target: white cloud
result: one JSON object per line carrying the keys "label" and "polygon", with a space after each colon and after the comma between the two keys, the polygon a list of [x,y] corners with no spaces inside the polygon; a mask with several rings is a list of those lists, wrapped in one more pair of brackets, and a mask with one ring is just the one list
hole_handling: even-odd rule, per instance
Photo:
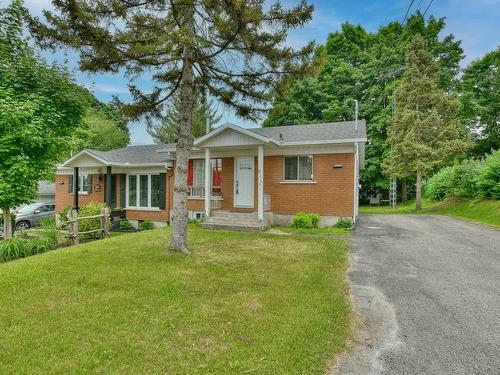
{"label": "white cloud", "polygon": [[128,94],[129,92],[128,88],[123,86],[121,86],[105,83],[94,83],[90,84],[85,84],[84,86],[90,90],[92,91],[110,94]]}

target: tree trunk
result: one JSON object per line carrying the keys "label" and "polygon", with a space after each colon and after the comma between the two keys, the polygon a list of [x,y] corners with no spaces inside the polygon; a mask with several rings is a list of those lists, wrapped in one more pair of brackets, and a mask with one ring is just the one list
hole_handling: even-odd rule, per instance
{"label": "tree trunk", "polygon": [[422,175],[421,171],[417,171],[416,188],[416,208],[417,210],[421,210],[421,197],[422,179]]}
{"label": "tree trunk", "polygon": [[10,208],[6,207],[7,208],[3,208],[3,214],[2,212],[3,220],[3,233],[4,239],[11,239],[12,237],[12,225],[10,212]]}
{"label": "tree trunk", "polygon": [[408,191],[406,178],[404,178],[402,179],[401,190],[401,201],[403,202],[407,202],[408,198]]}
{"label": "tree trunk", "polygon": [[167,250],[175,250],[185,254],[190,253],[187,247],[187,233],[188,211],[187,206],[188,188],[187,184],[188,174],[188,163],[193,142],[192,129],[193,95],[193,89],[194,83],[192,57],[193,57],[193,50],[191,46],[185,46],[182,77],[181,84],[181,120],[179,134],[176,151],[176,163],[174,180],[173,197],[172,232],[170,242],[167,247]]}

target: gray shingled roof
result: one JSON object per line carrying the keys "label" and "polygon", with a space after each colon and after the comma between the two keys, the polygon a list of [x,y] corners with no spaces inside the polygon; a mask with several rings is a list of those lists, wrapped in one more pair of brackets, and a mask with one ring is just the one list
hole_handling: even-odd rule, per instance
{"label": "gray shingled roof", "polygon": [[[276,141],[290,142],[323,141],[330,141],[360,138],[366,138],[366,124],[365,120],[358,120],[358,130],[355,132],[355,121],[321,123],[298,125],[274,127],[262,128],[251,128],[246,130],[248,130],[262,136],[270,138]],[[282,139],[279,138],[281,133]]]}
{"label": "gray shingled roof", "polygon": [[175,146],[171,144],[156,144],[152,145],[143,145],[129,146],[122,148],[109,151],[100,151],[87,149],[88,152],[110,163],[118,163],[122,164],[126,163],[133,164],[160,164],[168,162],[172,159],[167,153],[162,153],[156,152],[157,150]]}
{"label": "gray shingled roof", "polygon": [[[271,139],[277,142],[305,142],[346,140],[366,138],[366,125],[365,120],[358,120],[358,130],[355,131],[355,121],[322,123],[286,126],[263,128],[254,128],[246,129],[254,133]],[[161,164],[171,161],[170,154],[157,152],[158,150],[175,149],[175,144],[155,144],[153,145],[144,145],[130,146],[109,151],[100,151],[87,149],[88,152],[110,163],[128,164]]]}
{"label": "gray shingled roof", "polygon": [[55,194],[55,185],[53,182],[43,181],[39,181],[38,186],[38,194],[41,195],[51,195]]}

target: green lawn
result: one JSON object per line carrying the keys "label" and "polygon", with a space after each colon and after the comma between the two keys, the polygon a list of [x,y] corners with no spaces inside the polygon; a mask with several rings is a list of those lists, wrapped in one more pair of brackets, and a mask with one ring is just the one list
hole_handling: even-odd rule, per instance
{"label": "green lawn", "polygon": [[341,239],[302,238],[265,234],[214,232],[190,227],[190,246],[194,255],[165,254],[163,249],[170,229],[160,229],[121,236],[58,250],[0,265],[0,373],[65,374],[93,373],[114,374],[234,374],[238,373],[273,374],[319,374],[324,372],[329,360],[345,350],[351,327],[351,306],[345,274],[347,267],[347,242]]}
{"label": "green lawn", "polygon": [[435,202],[428,200],[423,200],[423,208],[419,212],[415,208],[415,201],[410,201],[399,205],[394,209],[386,206],[378,207],[377,206],[371,207],[364,206],[360,208],[360,214],[433,214],[453,216],[475,222],[500,227],[500,200],[481,200],[477,201],[459,200],[449,200],[441,202]]}
{"label": "green lawn", "polygon": [[336,235],[349,234],[353,232],[342,228],[338,228],[334,226],[318,228],[297,228],[290,226],[272,226],[269,230],[276,230],[287,233],[296,234],[305,234],[320,235],[329,236]]}

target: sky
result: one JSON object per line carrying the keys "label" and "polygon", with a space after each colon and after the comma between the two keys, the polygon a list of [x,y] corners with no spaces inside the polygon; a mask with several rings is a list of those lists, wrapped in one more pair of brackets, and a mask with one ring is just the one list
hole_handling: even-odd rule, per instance
{"label": "sky", "polygon": [[[462,41],[465,56],[462,67],[500,46],[500,0],[414,0],[409,13],[414,13],[418,8],[423,13],[430,3],[426,16],[432,15],[437,18],[446,17],[446,25],[445,34],[454,34],[457,39]],[[366,29],[373,32],[383,25],[395,20],[402,21],[412,0],[308,0],[316,6],[313,18],[306,26],[299,30],[292,31],[289,36],[289,43],[295,47],[299,47],[312,40],[319,44],[324,43],[329,33],[337,31],[343,22],[360,24]],[[114,94],[126,101],[130,99],[127,86],[127,79],[119,75],[92,75],[77,71],[78,56],[72,52],[46,55],[49,61],[54,59],[61,64],[67,58],[69,67],[75,68],[75,77],[77,82],[91,89],[99,100],[109,102]],[[144,123],[130,123],[131,144],[144,144],[153,143]],[[260,126],[260,123],[247,122],[236,117],[233,112],[220,106],[222,117],[220,123],[231,122],[244,127]],[[25,0],[25,5],[32,15],[41,15],[42,9],[51,9],[51,0]],[[299,0],[282,0],[283,5],[295,5]],[[151,83],[146,80],[137,84],[143,88],[151,87]],[[8,0],[0,0],[0,6],[4,7]]]}

